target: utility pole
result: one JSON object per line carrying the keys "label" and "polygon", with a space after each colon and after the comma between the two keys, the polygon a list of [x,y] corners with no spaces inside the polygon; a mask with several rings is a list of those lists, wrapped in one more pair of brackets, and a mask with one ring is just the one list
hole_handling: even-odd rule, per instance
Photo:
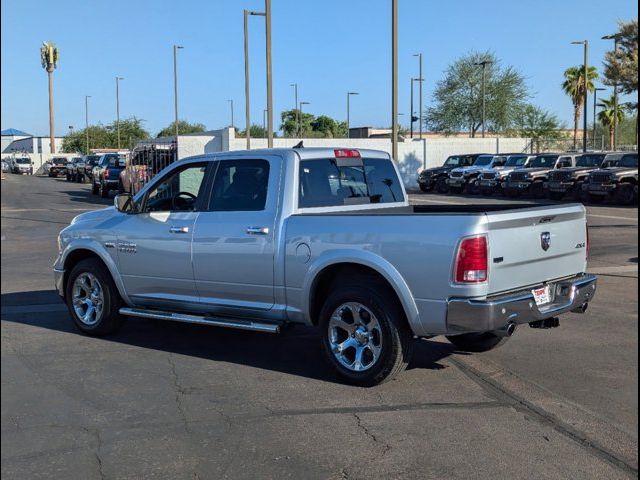
{"label": "utility pole", "polygon": [[177,150],[177,146],[179,131],[178,98],[178,87],[177,64],[177,49],[183,49],[183,46],[173,45],[173,58],[174,80],[174,124],[175,130],[176,152]]}
{"label": "utility pole", "polygon": [[294,88],[294,109],[296,116],[296,136],[299,136],[300,126],[300,117],[298,107],[298,85],[297,83],[290,84],[290,86]]}
{"label": "utility pole", "polygon": [[[419,131],[420,139],[422,139],[423,127],[423,81],[424,83],[423,74],[423,57],[422,53],[418,53],[413,56],[419,58],[419,79],[418,77],[419,85]],[[411,114],[413,118],[413,111],[412,109]]]}
{"label": "utility pole", "polygon": [[116,117],[117,143],[117,147],[119,150],[121,146],[120,137],[120,117],[119,94],[119,81],[124,79],[123,77],[115,76],[116,84]]}
{"label": "utility pole", "polygon": [[350,138],[350,97],[353,95],[359,95],[359,93],[357,92],[347,92],[347,138]]}
{"label": "utility pole", "polygon": [[596,148],[596,127],[597,117],[596,113],[597,107],[597,99],[598,91],[604,91],[607,89],[603,88],[595,88],[594,90],[593,113],[593,131],[592,135],[593,147],[594,151]]}
{"label": "utility pole", "polygon": [[485,138],[486,124],[486,66],[494,62],[488,60],[484,60],[480,62],[474,64],[478,66],[482,66],[482,100],[482,138]]}
{"label": "utility pole", "polygon": [[273,128],[273,103],[272,80],[272,60],[271,37],[271,19],[272,15],[271,8],[271,0],[265,0],[265,26],[266,48],[266,64],[267,86],[267,107],[268,111],[267,115],[268,119],[268,148],[273,148],[273,139],[274,135]]}
{"label": "utility pole", "polygon": [[[303,105],[309,105],[310,103],[311,102],[302,101],[300,102],[299,103],[298,109],[300,113],[301,122],[303,117],[302,108]],[[299,136],[301,136],[303,132],[302,133],[301,126],[300,127],[300,131]]]}
{"label": "utility pole", "polygon": [[234,104],[233,99],[229,99],[228,101],[230,106],[231,125],[231,128],[235,130],[234,115]]}
{"label": "utility pole", "polygon": [[392,46],[392,100],[392,157],[394,161],[398,161],[398,0],[392,0]]}
{"label": "utility pole", "polygon": [[413,126],[414,122],[414,83],[415,79],[412,77],[410,80],[410,138],[412,138],[413,140],[414,134]]}
{"label": "utility pole", "polygon": [[88,99],[92,97],[88,95],[85,95],[85,122],[86,144],[86,152],[88,156],[90,154],[89,145],[89,135],[88,104]]}

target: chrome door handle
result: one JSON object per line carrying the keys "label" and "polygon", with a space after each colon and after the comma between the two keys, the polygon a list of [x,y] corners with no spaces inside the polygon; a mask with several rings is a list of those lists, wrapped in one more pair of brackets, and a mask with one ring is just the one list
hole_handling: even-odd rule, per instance
{"label": "chrome door handle", "polygon": [[183,226],[181,227],[177,226],[173,226],[169,228],[170,233],[178,234],[181,233],[181,234],[188,233],[189,231],[189,227]]}
{"label": "chrome door handle", "polygon": [[246,233],[250,235],[268,235],[269,231],[269,227],[247,227]]}

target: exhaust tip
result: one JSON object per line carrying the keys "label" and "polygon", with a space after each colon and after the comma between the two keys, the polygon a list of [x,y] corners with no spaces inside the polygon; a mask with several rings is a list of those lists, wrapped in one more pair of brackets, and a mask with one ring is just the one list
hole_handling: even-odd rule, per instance
{"label": "exhaust tip", "polygon": [[516,329],[517,325],[513,322],[509,322],[509,323],[500,329],[496,330],[494,333],[502,337],[511,337],[514,333]]}
{"label": "exhaust tip", "polygon": [[585,302],[585,303],[571,311],[574,313],[584,313],[587,311],[588,307],[588,302]]}

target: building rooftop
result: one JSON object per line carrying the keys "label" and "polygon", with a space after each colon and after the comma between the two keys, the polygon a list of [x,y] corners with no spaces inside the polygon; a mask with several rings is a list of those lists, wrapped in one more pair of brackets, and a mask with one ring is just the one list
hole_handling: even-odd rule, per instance
{"label": "building rooftop", "polygon": [[1,136],[21,136],[30,137],[34,135],[32,135],[23,131],[18,130],[13,128],[8,128],[10,129],[5,129],[0,132]]}

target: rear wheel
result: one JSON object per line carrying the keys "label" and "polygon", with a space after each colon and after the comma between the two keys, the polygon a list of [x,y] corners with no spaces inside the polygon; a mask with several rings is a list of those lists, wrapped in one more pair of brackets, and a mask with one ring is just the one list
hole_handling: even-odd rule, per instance
{"label": "rear wheel", "polygon": [[98,194],[99,190],[99,185],[95,183],[92,183],[92,194]]}
{"label": "rear wheel", "polygon": [[368,387],[379,384],[391,379],[400,372],[405,369],[410,360],[413,347],[413,335],[407,324],[405,316],[393,293],[377,279],[365,276],[359,276],[344,282],[336,283],[327,298],[320,313],[319,322],[322,338],[322,349],[327,360],[344,380],[351,384]]}
{"label": "rear wheel", "polygon": [[483,352],[491,350],[503,344],[509,337],[505,337],[499,336],[492,332],[486,332],[482,333],[471,333],[446,337],[458,350],[470,352]]}
{"label": "rear wheel", "polygon": [[94,258],[90,258],[81,261],[74,266],[69,274],[66,286],[66,302],[70,313],[77,327],[86,334],[99,336],[112,333],[120,327],[123,319],[118,310],[124,305],[108,269],[102,262]]}

